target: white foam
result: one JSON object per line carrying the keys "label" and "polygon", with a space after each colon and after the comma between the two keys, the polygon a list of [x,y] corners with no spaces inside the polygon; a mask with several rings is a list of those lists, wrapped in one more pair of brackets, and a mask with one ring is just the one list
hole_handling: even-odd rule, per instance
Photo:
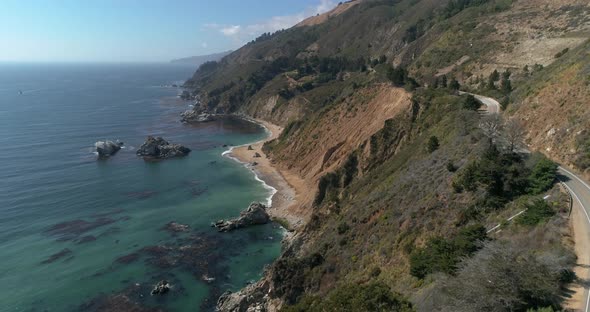
{"label": "white foam", "polygon": [[278,191],[277,189],[269,185],[263,180],[259,176],[257,172],[252,167],[249,163],[241,161],[235,157],[234,158],[231,154],[234,148],[246,146],[259,143],[265,141],[271,134],[270,130],[262,124],[252,119],[245,117],[240,116],[240,118],[259,125],[264,128],[265,132],[268,135],[264,139],[257,141],[253,143],[248,143],[236,146],[232,146],[226,151],[222,152],[221,156],[229,158],[241,164],[252,172],[256,180],[260,182],[267,191],[271,194],[267,197],[266,206],[270,208],[272,205],[272,198]]}

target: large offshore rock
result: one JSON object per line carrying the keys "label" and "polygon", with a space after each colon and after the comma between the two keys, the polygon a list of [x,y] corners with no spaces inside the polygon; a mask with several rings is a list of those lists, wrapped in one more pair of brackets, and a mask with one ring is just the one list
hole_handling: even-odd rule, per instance
{"label": "large offshore rock", "polygon": [[168,158],[185,156],[192,151],[188,148],[179,144],[172,144],[160,137],[155,137],[149,136],[143,144],[139,148],[136,153],[139,156],[146,158],[164,159]]}

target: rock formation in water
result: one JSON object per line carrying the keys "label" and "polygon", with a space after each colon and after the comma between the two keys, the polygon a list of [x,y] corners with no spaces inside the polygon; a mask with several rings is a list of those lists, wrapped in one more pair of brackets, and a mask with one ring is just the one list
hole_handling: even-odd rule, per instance
{"label": "rock formation in water", "polygon": [[168,281],[164,280],[161,280],[155,285],[151,292],[151,295],[163,295],[170,291],[171,286]]}
{"label": "rock formation in water", "polygon": [[251,203],[247,209],[241,212],[239,217],[235,219],[229,220],[221,220],[214,223],[213,226],[217,228],[221,232],[228,232],[237,229],[254,225],[265,224],[269,222],[270,218],[266,210],[265,204],[257,203]]}
{"label": "rock formation in water", "polygon": [[118,141],[114,142],[109,140],[104,140],[106,141],[99,141],[95,143],[95,147],[99,157],[108,157],[112,155],[113,155],[120,150],[123,145],[123,142]]}
{"label": "rock formation in water", "polygon": [[172,144],[160,137],[155,137],[149,136],[143,144],[139,148],[136,153],[139,156],[146,158],[164,159],[169,158],[176,157],[180,157],[188,155],[191,150],[183,145],[177,144]]}
{"label": "rock formation in water", "polygon": [[208,113],[198,110],[191,109],[181,113],[181,121],[186,123],[197,122],[207,122],[215,120],[215,116],[212,114]]}

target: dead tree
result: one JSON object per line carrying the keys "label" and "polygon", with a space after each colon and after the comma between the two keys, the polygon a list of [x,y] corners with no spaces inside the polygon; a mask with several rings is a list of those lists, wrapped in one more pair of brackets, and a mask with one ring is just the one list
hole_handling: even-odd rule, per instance
{"label": "dead tree", "polygon": [[492,145],[496,139],[500,136],[502,129],[503,122],[501,116],[497,114],[491,114],[483,117],[480,122],[479,126],[487,137],[489,138],[490,145]]}
{"label": "dead tree", "polygon": [[515,118],[511,118],[505,122],[504,126],[504,130],[503,132],[506,139],[508,141],[510,152],[514,152],[514,150],[517,144],[522,141],[526,133],[524,128],[519,120]]}

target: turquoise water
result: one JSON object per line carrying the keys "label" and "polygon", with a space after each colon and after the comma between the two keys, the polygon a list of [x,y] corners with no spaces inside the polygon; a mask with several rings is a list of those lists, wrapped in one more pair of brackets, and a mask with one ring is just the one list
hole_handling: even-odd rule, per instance
{"label": "turquoise water", "polygon": [[[235,118],[194,126],[178,123],[178,115],[190,104],[177,98],[180,89],[169,87],[192,75],[194,68],[178,65],[81,65],[1,64],[0,72],[0,165],[0,284],[5,286],[0,295],[1,311],[91,311],[129,304],[161,308],[167,311],[207,311],[221,291],[238,289],[259,277],[265,264],[269,263],[279,254],[281,230],[275,223],[228,233],[218,233],[209,226],[212,221],[236,216],[252,201],[266,201],[269,193],[247,168],[221,155],[224,144],[237,145],[260,140],[265,136],[264,128]],[[147,135],[158,135],[193,149],[189,157],[158,162],[146,162],[136,157],[134,149],[141,144]],[[125,148],[109,159],[97,160],[91,149],[94,142],[103,138],[125,141]],[[150,296],[151,287],[162,278],[173,284],[172,292],[162,296]],[[188,225],[188,232],[171,232],[163,228],[172,221]]]}

